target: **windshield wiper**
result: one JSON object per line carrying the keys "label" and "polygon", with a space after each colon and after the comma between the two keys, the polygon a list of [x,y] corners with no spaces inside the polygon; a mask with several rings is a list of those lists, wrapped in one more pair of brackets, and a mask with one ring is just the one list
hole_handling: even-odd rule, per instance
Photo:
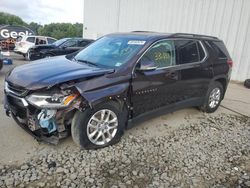
{"label": "windshield wiper", "polygon": [[98,65],[92,62],[85,60],[76,59],[74,56],[73,59],[74,60],[78,62],[85,63],[91,65],[98,66]]}

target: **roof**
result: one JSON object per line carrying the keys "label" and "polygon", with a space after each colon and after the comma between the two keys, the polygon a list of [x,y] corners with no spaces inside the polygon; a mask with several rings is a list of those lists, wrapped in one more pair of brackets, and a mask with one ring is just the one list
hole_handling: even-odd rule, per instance
{"label": "roof", "polygon": [[141,39],[147,40],[155,38],[159,39],[162,38],[185,38],[198,39],[215,40],[220,40],[216,37],[205,35],[198,34],[186,33],[165,33],[149,31],[133,31],[131,32],[118,33],[108,34],[111,35],[117,35],[132,36],[136,36],[140,38]]}

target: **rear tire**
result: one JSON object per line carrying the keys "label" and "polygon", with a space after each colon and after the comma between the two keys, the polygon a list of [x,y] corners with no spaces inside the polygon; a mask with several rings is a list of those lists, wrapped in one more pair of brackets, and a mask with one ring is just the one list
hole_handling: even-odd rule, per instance
{"label": "rear tire", "polygon": [[[113,102],[110,102],[99,105],[93,109],[88,108],[83,112],[77,111],[74,116],[71,128],[72,138],[75,143],[82,148],[89,149],[96,149],[106,147],[115,143],[119,142],[124,130],[126,119],[127,118],[124,114],[120,109],[118,103]],[[115,118],[118,118],[116,123]],[[103,112],[104,116],[101,116]],[[107,122],[112,122],[110,124]],[[109,114],[109,119],[108,117]]]}
{"label": "rear tire", "polygon": [[200,110],[207,113],[212,113],[216,111],[220,105],[221,102],[224,94],[224,89],[221,83],[216,81],[217,82],[212,83],[208,90],[206,95],[205,100],[202,106],[200,106]]}
{"label": "rear tire", "polygon": [[245,87],[250,89],[250,79],[246,79],[244,83],[244,85]]}

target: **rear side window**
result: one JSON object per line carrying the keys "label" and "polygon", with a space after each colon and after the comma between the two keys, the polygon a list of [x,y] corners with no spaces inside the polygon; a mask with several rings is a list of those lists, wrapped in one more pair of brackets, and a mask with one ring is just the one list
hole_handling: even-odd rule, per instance
{"label": "rear side window", "polygon": [[198,62],[199,60],[199,56],[198,52],[197,43],[195,41],[189,40],[176,40],[175,43],[178,55],[178,60],[179,64],[185,64],[189,63]]}
{"label": "rear side window", "polygon": [[191,63],[198,62],[204,59],[205,58],[205,54],[204,50],[201,45],[198,41],[188,40],[176,40],[175,43],[176,48],[177,52],[178,63],[181,64],[186,64]]}
{"label": "rear side window", "polygon": [[36,42],[35,41],[35,37],[29,37],[25,40],[32,43]]}
{"label": "rear side window", "polygon": [[213,41],[209,43],[211,44],[211,45],[215,51],[216,52],[216,56],[220,59],[227,59],[227,55],[228,57],[229,55],[225,46],[223,43],[224,42],[218,41]]}
{"label": "rear side window", "polygon": [[38,45],[46,44],[48,42],[44,39],[46,38],[38,38],[37,36],[35,44]]}

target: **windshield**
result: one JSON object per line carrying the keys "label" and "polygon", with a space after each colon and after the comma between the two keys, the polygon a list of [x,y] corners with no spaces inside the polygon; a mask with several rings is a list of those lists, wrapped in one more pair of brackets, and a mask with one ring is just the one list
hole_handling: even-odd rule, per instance
{"label": "windshield", "polygon": [[90,45],[81,51],[75,56],[75,60],[83,62],[88,62],[97,65],[111,67],[113,68],[118,67],[124,64],[129,60],[144,46],[145,42],[144,40],[139,40],[134,38],[136,37],[132,36],[105,36]]}
{"label": "windshield", "polygon": [[57,40],[57,41],[53,43],[53,45],[58,46],[59,46],[64,43],[64,42],[68,40],[68,38],[62,38],[64,39]]}

